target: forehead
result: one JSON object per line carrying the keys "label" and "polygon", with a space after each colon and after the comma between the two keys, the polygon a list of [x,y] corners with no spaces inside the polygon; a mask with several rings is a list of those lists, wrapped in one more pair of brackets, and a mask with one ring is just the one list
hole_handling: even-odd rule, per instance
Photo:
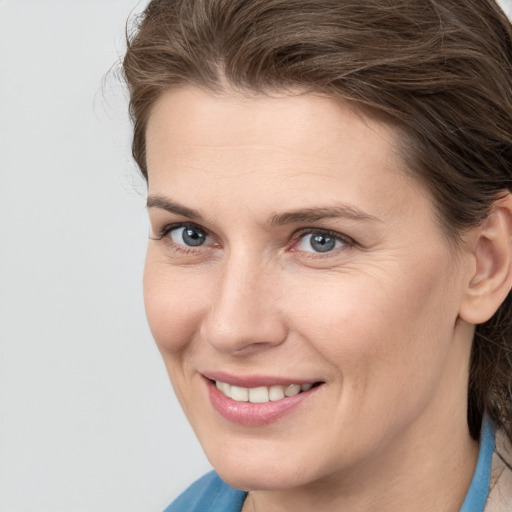
{"label": "forehead", "polygon": [[[191,183],[211,194],[215,193],[214,184],[222,181],[233,197],[249,191],[252,197],[259,196],[264,205],[270,190],[286,188],[290,203],[304,201],[306,196],[319,195],[328,200],[351,203],[358,202],[360,206],[370,206],[386,192],[401,187],[420,187],[405,171],[405,165],[398,153],[396,141],[399,133],[390,123],[355,108],[348,102],[309,93],[266,96],[229,93],[218,95],[191,86],[165,93],[153,107],[148,123],[146,141],[150,193],[163,193],[167,190],[189,191]],[[400,207],[400,196],[396,202],[390,201],[387,207]],[[288,204],[290,208],[300,207],[304,204]]]}
{"label": "forehead", "polygon": [[[233,146],[244,142],[284,148],[288,146],[296,150],[298,144],[304,149],[330,151],[335,149],[331,144],[340,136],[350,137],[354,145],[371,136],[376,150],[382,149],[389,153],[394,143],[395,130],[383,116],[361,108],[348,101],[311,93],[281,94],[268,95],[227,92],[217,94],[195,87],[190,86],[165,92],[155,104],[150,113],[146,135],[147,144],[151,147],[165,136],[167,142],[173,140],[177,146],[207,143],[217,149]],[[378,138],[382,142],[375,147]]]}

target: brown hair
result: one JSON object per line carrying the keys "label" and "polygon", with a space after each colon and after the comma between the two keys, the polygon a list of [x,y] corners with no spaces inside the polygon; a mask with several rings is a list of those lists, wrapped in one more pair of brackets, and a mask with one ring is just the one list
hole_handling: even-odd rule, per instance
{"label": "brown hair", "polygon": [[[185,84],[192,84],[221,92],[225,83],[236,90],[268,93],[297,87],[353,101],[391,116],[403,130],[401,149],[410,169],[430,189],[442,226],[454,241],[465,229],[479,224],[488,214],[493,203],[503,192],[512,188],[512,30],[509,22],[494,0],[152,0],[127,37],[128,47],[122,67],[131,94],[130,111],[134,126],[133,155],[146,179],[145,131],[151,108],[164,91]],[[473,437],[478,438],[483,414],[487,413],[498,427],[504,428],[512,441],[512,301],[510,293],[492,319],[476,328],[471,361],[468,398],[468,425]]]}

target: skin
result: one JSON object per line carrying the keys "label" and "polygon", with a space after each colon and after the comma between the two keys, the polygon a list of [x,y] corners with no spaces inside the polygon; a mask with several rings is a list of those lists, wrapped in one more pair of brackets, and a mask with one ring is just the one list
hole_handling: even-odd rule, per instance
{"label": "skin", "polygon": [[[467,492],[476,462],[478,446],[469,436],[466,420],[468,364],[474,327],[460,316],[467,306],[467,289],[478,268],[474,255],[475,237],[456,251],[439,226],[429,192],[409,174],[395,147],[396,131],[383,121],[360,114],[345,103],[316,95],[244,96],[230,92],[217,96],[191,86],[163,94],[152,110],[147,131],[151,231],[144,278],[147,318],[178,398],[209,459],[222,478],[235,487],[251,491],[242,510],[277,511],[458,511]],[[324,382],[308,402],[270,425],[248,427],[229,422],[212,409],[201,374],[211,370],[246,376],[263,375]],[[334,250],[316,254],[309,241],[310,231],[322,234],[326,230],[340,234]],[[192,223],[208,235],[204,244],[195,248],[184,244],[179,223]],[[283,214],[305,209],[318,213],[344,204],[340,216],[308,220]],[[162,209],[163,200],[196,212]],[[162,234],[170,224],[175,230]]]}

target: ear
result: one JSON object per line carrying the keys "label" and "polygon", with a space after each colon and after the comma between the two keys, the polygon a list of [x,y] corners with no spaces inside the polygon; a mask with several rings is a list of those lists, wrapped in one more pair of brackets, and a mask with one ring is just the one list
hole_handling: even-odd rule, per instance
{"label": "ear", "polygon": [[507,192],[506,196],[495,202],[487,219],[480,225],[472,230],[469,237],[472,260],[472,266],[459,313],[460,318],[471,324],[477,325],[485,322],[490,319],[504,300],[511,289],[512,283],[512,195]]}

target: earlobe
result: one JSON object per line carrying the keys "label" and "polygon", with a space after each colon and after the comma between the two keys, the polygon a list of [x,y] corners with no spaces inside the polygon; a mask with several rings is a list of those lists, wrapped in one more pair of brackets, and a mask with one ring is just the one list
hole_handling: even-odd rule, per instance
{"label": "earlobe", "polygon": [[459,316],[467,322],[475,325],[483,323],[490,319],[507,296],[512,286],[512,195],[508,193],[503,197],[495,202],[487,219],[472,231],[471,239],[473,264],[471,274],[467,284],[461,305]]}

